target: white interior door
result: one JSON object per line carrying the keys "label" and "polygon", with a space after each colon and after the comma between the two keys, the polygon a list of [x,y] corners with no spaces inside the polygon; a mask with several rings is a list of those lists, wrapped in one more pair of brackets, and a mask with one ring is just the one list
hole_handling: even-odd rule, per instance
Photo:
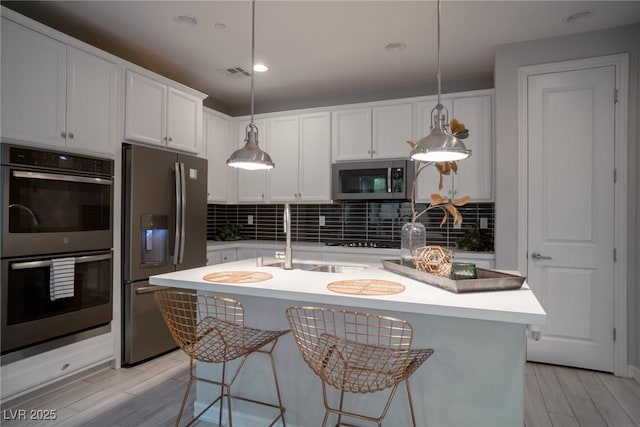
{"label": "white interior door", "polygon": [[540,341],[528,341],[528,360],[613,372],[614,364],[614,135],[615,114],[614,110],[615,66],[600,67],[528,76],[528,282],[548,314]]}

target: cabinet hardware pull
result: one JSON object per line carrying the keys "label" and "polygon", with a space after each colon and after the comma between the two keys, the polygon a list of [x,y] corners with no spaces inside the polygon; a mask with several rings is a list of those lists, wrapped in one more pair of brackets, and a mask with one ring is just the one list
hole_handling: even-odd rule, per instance
{"label": "cabinet hardware pull", "polygon": [[72,139],[74,138],[74,135],[71,131],[69,134],[69,138]]}
{"label": "cabinet hardware pull", "polygon": [[61,136],[62,138],[66,138],[66,132],[61,132]]}

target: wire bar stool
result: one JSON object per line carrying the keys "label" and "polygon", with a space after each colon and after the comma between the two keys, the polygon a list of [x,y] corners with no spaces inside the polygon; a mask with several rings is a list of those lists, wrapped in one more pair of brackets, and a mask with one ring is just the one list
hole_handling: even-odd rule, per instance
{"label": "wire bar stool", "polygon": [[[341,423],[343,415],[377,423],[380,427],[398,387],[401,382],[405,382],[413,427],[416,423],[409,378],[433,353],[433,349],[411,349],[413,332],[412,326],[404,320],[384,316],[358,312],[314,307],[288,307],[286,313],[296,344],[304,360],[312,370],[322,381],[323,398],[325,409],[323,427],[327,424],[329,413],[338,414],[337,426],[346,425]],[[367,394],[391,388],[389,397],[379,416],[375,417],[343,410],[345,392]],[[327,397],[327,384],[341,391],[338,408],[330,406]]]}
{"label": "wire bar stool", "polygon": [[[280,419],[286,427],[284,416],[285,409],[282,404],[273,352],[279,337],[289,332],[288,330],[268,331],[244,326],[244,308],[238,301],[209,294],[200,294],[169,289],[155,292],[154,297],[173,338],[179,346],[190,358],[190,377],[175,425],[178,427],[194,380],[208,383],[220,386],[220,395],[187,424],[189,427],[220,400],[219,422],[222,426],[223,402],[225,397],[227,402],[228,426],[232,427],[232,400],[237,399],[277,409],[280,413],[268,426],[272,426]],[[269,357],[273,374],[277,399],[277,405],[231,394],[231,387],[249,355],[261,352]],[[194,372],[194,361],[222,364],[222,379],[218,381],[196,376]],[[242,358],[238,365],[230,376],[230,380],[225,380],[227,372],[227,362]]]}

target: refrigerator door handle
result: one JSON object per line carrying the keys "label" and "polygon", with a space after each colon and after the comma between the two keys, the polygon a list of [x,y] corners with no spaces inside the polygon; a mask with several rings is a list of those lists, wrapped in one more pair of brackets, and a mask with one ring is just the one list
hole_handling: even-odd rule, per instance
{"label": "refrigerator door handle", "polygon": [[184,261],[184,253],[186,241],[186,186],[185,167],[185,163],[180,163],[181,187],[181,232],[180,247],[179,262],[181,265]]}
{"label": "refrigerator door handle", "polygon": [[181,180],[180,165],[182,165],[178,162],[175,162],[174,166],[175,170],[175,190],[176,200],[175,223],[175,234],[173,256],[173,264],[179,264],[179,257],[181,241],[181,212],[181,192],[182,186],[180,180]]}

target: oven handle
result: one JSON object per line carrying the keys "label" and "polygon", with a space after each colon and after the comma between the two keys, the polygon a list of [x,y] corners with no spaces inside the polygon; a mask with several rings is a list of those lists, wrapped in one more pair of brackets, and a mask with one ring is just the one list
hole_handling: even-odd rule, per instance
{"label": "oven handle", "polygon": [[87,183],[92,184],[111,185],[113,180],[95,177],[84,177],[80,176],[56,174],[39,172],[19,171],[12,171],[12,176],[19,178],[23,178],[47,180],[52,180],[70,182]]}
{"label": "oven handle", "polygon": [[[52,262],[51,260],[43,260],[39,261],[34,261],[14,263],[10,267],[14,270],[18,270],[38,268],[51,266]],[[75,259],[76,264],[92,262],[107,260],[111,259],[111,254],[101,254],[99,255],[93,255],[77,257]]]}
{"label": "oven handle", "polygon": [[145,294],[154,293],[154,292],[168,289],[171,289],[171,287],[165,286],[144,286],[146,287],[141,287],[139,288],[135,291],[136,295],[141,295]]}
{"label": "oven handle", "polygon": [[388,167],[390,168],[387,168],[387,192],[390,193],[392,192],[392,167]]}

